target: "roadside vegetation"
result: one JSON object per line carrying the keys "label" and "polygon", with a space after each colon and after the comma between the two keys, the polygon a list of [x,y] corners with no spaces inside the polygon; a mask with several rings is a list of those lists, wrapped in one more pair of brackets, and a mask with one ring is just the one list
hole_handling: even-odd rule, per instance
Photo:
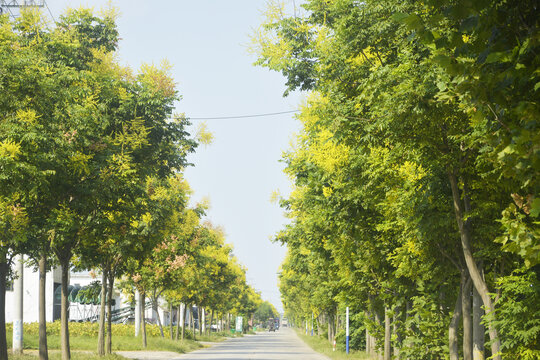
{"label": "roadside vegetation", "polygon": [[257,64],[284,74],[287,94],[298,89],[307,93],[297,118],[302,126],[290,150],[284,154],[285,171],[295,184],[291,195],[278,200],[291,220],[273,239],[289,248],[280,275],[280,288],[287,318],[299,326],[309,326],[344,345],[345,311],[350,309],[351,347],[389,359],[540,359],[540,72],[540,51],[538,5],[535,1],[403,1],[309,0],[293,9],[271,0],[264,23],[254,35],[253,49],[258,55]]}
{"label": "roadside vegetation", "polygon": [[[73,351],[72,356],[72,360],[93,360],[97,359],[106,360],[122,360],[126,358],[116,354],[112,354],[104,356],[100,356],[96,354],[85,352],[81,352]],[[9,354],[8,360],[34,360],[38,357],[36,354],[32,354],[16,355]],[[49,358],[53,360],[58,360],[62,359],[61,352],[55,351],[51,351]]]}
{"label": "roadside vegetation", "polygon": [[[201,326],[196,333],[192,322],[189,332],[182,323],[166,341],[164,327],[158,311],[161,306],[181,319],[196,304],[201,318],[206,315],[208,337],[211,324],[228,330],[235,314],[249,319],[262,301],[259,294],[246,283],[246,269],[238,263],[226,241],[224,231],[204,219],[208,203],[189,205],[191,191],[182,174],[189,164],[185,158],[200,144],[211,141],[211,135],[202,128],[193,136],[186,131],[189,121],[184,115],[174,113],[174,105],[180,98],[166,62],[156,65],[144,64],[137,71],[122,65],[115,59],[119,38],[114,9],[108,9],[99,14],[86,8],[70,9],[51,24],[36,8],[28,7],[14,20],[4,13],[0,18],[0,358],[7,359],[8,349],[5,316],[5,293],[8,282],[13,281],[12,266],[17,255],[26,255],[28,265],[40,269],[40,297],[38,303],[24,305],[39,308],[39,325],[30,325],[32,334],[25,334],[26,345],[40,350],[40,360],[48,360],[48,349],[60,348],[62,360],[71,359],[71,348],[95,350],[101,357],[119,348],[171,348],[180,351],[196,345],[189,341],[181,343],[190,333],[195,338],[205,335]],[[69,274],[71,270],[95,270],[101,287],[99,323],[80,326],[69,322]],[[113,290],[116,286],[134,305],[135,291],[142,295],[142,303],[151,305],[157,317],[158,340],[143,320],[140,338],[115,334],[112,316]],[[47,272],[58,267],[62,272],[60,322],[52,324],[45,321],[45,288]],[[92,335],[82,333],[86,328]]]}
{"label": "roadside vegetation", "polygon": [[338,346],[337,346],[335,352],[332,344],[328,342],[326,337],[315,335],[314,336],[306,335],[305,332],[300,329],[295,329],[299,337],[309,346],[315,351],[321,354],[323,354],[334,360],[343,360],[347,359],[356,360],[374,360],[378,358],[376,356],[367,354],[363,351],[357,350],[352,350],[347,354],[342,343]]}

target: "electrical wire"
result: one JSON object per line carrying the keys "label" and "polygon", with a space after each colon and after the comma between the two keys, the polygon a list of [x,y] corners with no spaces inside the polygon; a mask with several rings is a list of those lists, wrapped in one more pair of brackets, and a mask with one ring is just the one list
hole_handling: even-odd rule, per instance
{"label": "electrical wire", "polygon": [[290,110],[292,111],[288,111],[269,113],[258,114],[246,115],[231,116],[211,117],[187,117],[191,120],[216,120],[233,119],[246,118],[263,117],[287,114],[299,112],[299,110]]}
{"label": "electrical wire", "polygon": [[48,6],[47,2],[44,0],[45,7],[46,7],[54,22],[56,23],[56,20],[52,12]]}

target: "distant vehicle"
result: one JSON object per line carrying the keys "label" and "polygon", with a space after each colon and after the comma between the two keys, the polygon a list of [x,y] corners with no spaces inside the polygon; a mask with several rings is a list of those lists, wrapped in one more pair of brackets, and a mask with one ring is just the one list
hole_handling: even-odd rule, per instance
{"label": "distant vehicle", "polygon": [[275,318],[274,321],[275,321],[274,328],[275,326],[275,330],[279,330],[280,325],[280,321],[279,318]]}
{"label": "distant vehicle", "polygon": [[281,322],[281,326],[284,327],[288,327],[288,319],[284,317]]}
{"label": "distant vehicle", "polygon": [[275,332],[276,328],[275,327],[275,320],[273,318],[269,318],[268,321],[268,331],[270,331]]}

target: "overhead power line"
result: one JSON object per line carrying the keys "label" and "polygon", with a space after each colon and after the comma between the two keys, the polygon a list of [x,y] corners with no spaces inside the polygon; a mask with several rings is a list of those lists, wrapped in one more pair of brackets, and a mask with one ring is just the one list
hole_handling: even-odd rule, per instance
{"label": "overhead power line", "polygon": [[48,6],[47,2],[45,1],[44,0],[44,4],[48,11],[54,23],[55,22],[56,24],[56,20],[52,12]]}
{"label": "overhead power line", "polygon": [[228,116],[212,117],[187,117],[191,120],[216,120],[233,119],[246,118],[263,117],[287,114],[299,112],[299,110],[290,110],[292,111],[288,111],[269,113],[256,114],[246,115]]}

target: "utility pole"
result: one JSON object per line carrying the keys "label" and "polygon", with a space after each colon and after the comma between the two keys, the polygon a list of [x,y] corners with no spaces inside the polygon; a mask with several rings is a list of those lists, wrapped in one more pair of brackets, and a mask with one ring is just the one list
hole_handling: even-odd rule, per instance
{"label": "utility pole", "polygon": [[14,306],[13,333],[13,354],[22,354],[23,350],[23,274],[24,270],[23,259],[23,255],[18,255],[16,262],[16,278],[14,281]]}
{"label": "utility pole", "polygon": [[346,307],[346,353],[349,354],[349,317],[349,307]]}
{"label": "utility pole", "polygon": [[19,12],[21,8],[30,7],[38,7],[40,8],[45,6],[45,0],[0,0],[0,14],[8,13],[14,18],[16,17],[16,13]]}

